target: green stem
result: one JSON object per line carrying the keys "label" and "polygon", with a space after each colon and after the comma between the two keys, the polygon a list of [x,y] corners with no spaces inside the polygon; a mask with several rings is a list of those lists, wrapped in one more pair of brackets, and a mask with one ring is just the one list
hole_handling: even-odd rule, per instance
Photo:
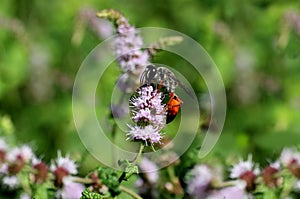
{"label": "green stem", "polygon": [[112,127],[112,140],[114,144],[111,144],[112,156],[112,160],[115,167],[117,164],[117,152],[115,147],[115,143],[116,135],[117,125],[115,121]]}
{"label": "green stem", "polygon": [[177,181],[177,178],[174,171],[174,167],[167,167],[167,171],[170,178],[171,182],[173,182],[173,183]]}
{"label": "green stem", "polygon": [[[132,161],[129,161],[133,164],[137,164],[136,163],[138,159],[141,155],[143,151],[144,147],[144,146],[141,142],[140,146],[139,151]],[[119,180],[119,184],[120,183],[124,180],[126,176],[126,172],[124,171],[119,178],[118,182]]]}
{"label": "green stem", "polygon": [[142,199],[142,197],[138,195],[138,194],[131,190],[123,186],[119,186],[120,190],[126,193],[136,199]]}
{"label": "green stem", "polygon": [[144,144],[141,143],[140,146],[139,151],[132,161],[131,162],[132,164],[136,164],[136,163],[138,159],[141,155],[143,151],[144,147]]}
{"label": "green stem", "polygon": [[84,184],[90,184],[94,183],[92,179],[87,178],[83,178],[72,176],[71,178],[73,182],[76,182]]}
{"label": "green stem", "polygon": [[221,188],[233,186],[237,185],[238,181],[239,180],[231,180],[233,181],[219,182],[213,182],[212,185],[214,188]]}

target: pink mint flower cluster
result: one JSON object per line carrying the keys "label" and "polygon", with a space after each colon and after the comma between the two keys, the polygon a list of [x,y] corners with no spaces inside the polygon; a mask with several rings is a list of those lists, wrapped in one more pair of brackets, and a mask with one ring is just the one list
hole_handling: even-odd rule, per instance
{"label": "pink mint flower cluster", "polygon": [[135,122],[135,125],[128,125],[130,129],[128,133],[127,132],[128,139],[138,141],[143,141],[147,146],[149,142],[152,146],[152,144],[160,143],[162,136],[161,130],[165,126],[166,112],[164,106],[165,106],[162,101],[163,97],[162,93],[155,88],[151,85],[146,85],[141,87],[137,90],[135,95],[129,101],[133,121]]}
{"label": "pink mint flower cluster", "polygon": [[61,198],[65,199],[74,198],[80,198],[81,192],[85,189],[84,185],[72,181],[72,175],[77,175],[77,166],[74,161],[70,159],[68,155],[64,157],[58,151],[58,156],[56,160],[53,161],[50,167],[43,161],[37,157],[34,153],[32,149],[29,145],[23,145],[20,147],[15,147],[11,148],[8,146],[3,138],[0,138],[0,174],[1,180],[3,187],[9,191],[14,191],[22,189],[28,191],[21,194],[19,198],[33,198],[32,192],[28,188],[24,189],[24,177],[29,179],[29,184],[41,186],[47,183],[53,183],[57,190],[56,193],[56,198]]}
{"label": "pink mint flower cluster", "polygon": [[228,181],[219,180],[224,177],[217,176],[216,166],[212,166],[205,164],[195,165],[188,173],[185,181],[187,185],[186,191],[191,198],[198,199],[206,198],[207,199],[221,199],[225,198],[236,199],[242,199],[255,198],[256,190],[278,190],[283,189],[285,180],[285,178],[291,179],[294,184],[288,185],[292,188],[287,191],[287,195],[291,192],[300,193],[300,152],[294,148],[284,148],[280,156],[275,162],[270,163],[261,170],[259,168],[258,164],[254,163],[252,159],[252,155],[249,155],[247,160],[243,160],[241,159],[229,169]]}
{"label": "pink mint flower cluster", "polygon": [[117,84],[121,91],[128,93],[132,93],[139,82],[139,78],[141,74],[145,68],[150,62],[151,55],[147,49],[143,49],[143,40],[138,30],[134,26],[130,25],[129,21],[119,12],[115,10],[103,10],[96,15],[101,18],[105,18],[112,22],[115,26],[116,32],[117,34],[112,44],[112,49],[117,58],[119,64],[122,71]]}

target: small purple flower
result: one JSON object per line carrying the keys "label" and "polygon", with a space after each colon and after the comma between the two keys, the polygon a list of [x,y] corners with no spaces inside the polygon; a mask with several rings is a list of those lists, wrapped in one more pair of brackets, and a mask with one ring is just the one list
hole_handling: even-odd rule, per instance
{"label": "small purple flower", "polygon": [[10,189],[14,189],[19,187],[20,183],[18,178],[15,176],[6,176],[2,179],[2,183]]}
{"label": "small purple flower", "polygon": [[230,173],[230,177],[234,179],[236,178],[240,178],[242,175],[248,171],[252,171],[255,175],[257,175],[259,174],[259,170],[258,167],[256,167],[252,161],[252,157],[250,154],[247,161],[243,161],[241,158],[239,161],[239,163],[233,166]]}
{"label": "small purple flower", "polygon": [[71,177],[65,177],[63,180],[63,188],[58,190],[56,193],[56,197],[64,199],[76,199],[81,197],[81,193],[85,190],[85,186],[82,184],[75,182],[73,182]]}
{"label": "small purple flower", "polygon": [[191,196],[196,199],[201,199],[206,197],[207,193],[207,191],[211,183],[213,178],[213,174],[211,170],[208,166],[204,165],[196,165],[190,172],[191,177],[187,182],[187,191],[190,195]]}
{"label": "small purple flower", "polygon": [[51,171],[55,171],[57,168],[61,168],[65,170],[68,174],[72,174],[76,175],[77,173],[77,166],[74,161],[69,158],[69,155],[67,155],[64,157],[62,157],[60,150],[58,153],[58,156],[54,164],[53,162],[50,167]]}
{"label": "small purple flower", "polygon": [[234,179],[238,178],[243,180],[246,181],[247,185],[247,187],[246,185],[247,190],[254,190],[255,188],[255,182],[254,182],[257,176],[260,172],[259,168],[252,162],[252,157],[250,154],[247,161],[244,161],[240,159],[238,164],[234,165],[233,166],[230,172],[230,177]]}
{"label": "small purple flower", "polygon": [[3,174],[8,174],[8,163],[3,163],[0,168],[0,173]]}
{"label": "small purple flower", "polygon": [[22,145],[24,146],[13,148],[7,155],[7,160],[10,162],[14,162],[18,160],[19,159],[23,160],[26,163],[28,163],[34,155],[31,148],[27,145]]}
{"label": "small purple flower", "polygon": [[30,162],[34,155],[31,148],[29,146],[25,145],[21,146],[23,147],[16,147],[9,151],[7,155],[8,164],[8,168],[7,169],[9,174],[14,175],[16,175],[25,165],[25,164]]}
{"label": "small purple flower", "polygon": [[66,157],[62,157],[60,150],[58,153],[58,159],[57,157],[55,164],[53,161],[50,167],[50,169],[53,173],[55,177],[55,185],[58,187],[62,187],[64,178],[72,174],[76,175],[77,173],[77,166],[74,161],[70,159],[68,155]]}
{"label": "small purple flower", "polygon": [[211,193],[207,198],[208,199],[242,199],[249,198],[245,192],[244,190],[245,186],[246,186],[244,182],[240,181],[242,182],[237,182],[240,184],[238,185],[224,188],[220,190],[216,190]]}
{"label": "small purple flower", "polygon": [[289,169],[291,173],[299,179],[300,179],[300,152],[296,151],[296,149],[286,148],[282,151],[280,159],[283,165]]}
{"label": "small purple flower", "polygon": [[158,182],[159,176],[157,171],[158,169],[157,165],[155,163],[144,157],[141,162],[139,166],[141,171],[145,176],[147,180],[150,184],[156,184]]}
{"label": "small purple flower", "polygon": [[144,127],[138,126],[128,126],[131,128],[129,132],[127,134],[128,137],[127,140],[130,139],[137,141],[135,140],[140,140],[145,141],[146,145],[148,145],[148,140],[151,144],[160,143],[162,136],[160,132],[159,133],[159,128],[155,127],[151,125],[148,125]]}
{"label": "small purple flower", "polygon": [[266,166],[262,173],[263,180],[266,185],[270,187],[277,187],[279,184],[279,178],[276,178],[274,175],[278,172],[280,171],[280,164],[277,160],[276,162],[269,164],[271,165]]}
{"label": "small purple flower", "polygon": [[131,26],[126,19],[127,18],[121,17],[118,22],[117,31],[118,35],[114,42],[114,50],[116,54],[118,57],[118,61],[120,65],[123,72],[128,73],[128,72],[136,75],[137,77],[143,71],[145,66],[150,63],[149,62],[150,56],[148,52],[146,51],[141,50],[143,45],[143,42],[141,37],[139,33],[135,28],[136,27]]}
{"label": "small purple flower", "polygon": [[35,169],[35,174],[34,172],[33,178],[32,180],[36,183],[41,183],[45,182],[48,176],[48,171],[49,169],[47,165],[45,165],[47,164],[41,161],[41,160],[34,156],[32,159],[32,168]]}
{"label": "small purple flower", "polygon": [[118,82],[118,86],[123,92],[128,93],[132,92],[138,83],[139,78],[140,74],[144,71],[146,65],[148,65],[150,60],[151,56],[147,50],[143,50],[143,41],[141,36],[139,32],[135,27],[130,25],[127,19],[122,15],[118,12],[118,17],[116,21],[116,25],[117,25],[116,29],[118,34],[113,43],[113,48],[114,52],[117,57],[117,60],[120,66],[123,73],[122,76]]}
{"label": "small purple flower", "polygon": [[284,148],[282,152],[280,157],[280,161],[283,165],[284,166],[288,166],[292,163],[296,163],[300,165],[300,152],[296,151],[296,149],[292,148]]}

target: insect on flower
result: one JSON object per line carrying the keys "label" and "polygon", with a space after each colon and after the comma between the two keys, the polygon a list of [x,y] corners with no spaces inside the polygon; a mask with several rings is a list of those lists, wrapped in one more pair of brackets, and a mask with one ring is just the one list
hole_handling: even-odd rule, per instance
{"label": "insect on flower", "polygon": [[150,85],[155,86],[158,90],[164,94],[164,98],[166,98],[162,101],[166,103],[165,109],[167,113],[166,122],[167,124],[173,121],[178,113],[180,109],[183,102],[175,93],[175,89],[178,85],[185,90],[188,94],[192,96],[191,92],[175,77],[174,73],[165,67],[156,67],[153,65],[148,65],[142,74],[140,80],[140,85],[144,86],[145,85]]}

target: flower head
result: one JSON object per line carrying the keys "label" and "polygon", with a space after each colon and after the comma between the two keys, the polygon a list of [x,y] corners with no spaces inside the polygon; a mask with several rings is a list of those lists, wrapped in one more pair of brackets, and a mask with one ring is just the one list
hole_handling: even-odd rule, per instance
{"label": "flower head", "polygon": [[204,165],[196,165],[190,172],[191,177],[187,182],[187,192],[194,198],[205,198],[207,194],[207,189],[208,189],[213,178],[213,174],[211,170],[208,166]]}
{"label": "flower head", "polygon": [[27,145],[22,145],[24,146],[14,148],[7,154],[7,158],[9,162],[14,162],[19,159],[20,160],[25,161],[23,162],[28,163],[34,155],[31,148]]}
{"label": "flower head", "polygon": [[36,171],[36,173],[34,173],[34,182],[38,183],[42,183],[47,179],[48,175],[48,171],[49,169],[47,165],[39,159],[35,157],[32,160],[32,166]]}
{"label": "flower head", "polygon": [[53,173],[56,178],[55,183],[56,186],[61,187],[63,182],[64,177],[68,176],[72,174],[77,174],[77,166],[74,161],[69,158],[69,155],[66,155],[66,157],[62,157],[60,150],[58,153],[58,157],[55,162],[55,163],[53,162],[50,167],[50,169]]}
{"label": "flower head", "polygon": [[288,166],[293,163],[299,164],[300,166],[300,152],[296,151],[296,149],[292,148],[284,148],[280,156],[280,161],[284,166]]}
{"label": "flower head", "polygon": [[65,177],[63,180],[63,188],[58,190],[56,193],[56,196],[57,198],[70,199],[80,198],[81,197],[81,193],[84,191],[85,187],[84,185],[79,183],[73,182],[71,178],[69,177]]}
{"label": "flower head", "polygon": [[238,181],[239,185],[228,187],[218,190],[212,192],[207,198],[208,199],[223,199],[227,198],[234,199],[243,199],[248,198],[247,195],[244,190],[245,186],[245,183],[243,182],[239,182]]}
{"label": "flower head", "polygon": [[299,179],[300,179],[300,152],[296,151],[296,149],[286,148],[282,151],[280,158],[281,162],[282,162],[283,166],[287,167],[291,172],[291,173]]}
{"label": "flower head", "polygon": [[118,58],[119,63],[123,72],[133,74],[137,76],[143,71],[145,66],[149,63],[150,56],[148,52],[141,50],[143,45],[142,37],[141,37],[139,32],[137,31],[135,27],[130,25],[128,21],[124,16],[120,15],[117,24],[117,31],[118,35],[114,42],[114,51]]}
{"label": "flower head", "polygon": [[139,88],[136,92],[131,98],[129,103],[130,105],[132,118],[136,125],[134,126],[129,125],[130,129],[128,133],[127,132],[128,139],[144,141],[147,145],[149,141],[151,144],[160,143],[162,138],[162,134],[160,133],[161,129],[165,126],[166,112],[164,108],[165,105],[162,102],[163,96],[161,92],[156,89],[151,85],[147,85]]}
{"label": "flower head", "polygon": [[2,183],[8,187],[10,189],[14,189],[18,187],[20,183],[18,178],[15,176],[6,176],[2,179]]}
{"label": "flower head", "polygon": [[244,161],[240,159],[238,164],[234,165],[231,170],[230,177],[233,178],[239,178],[245,173],[249,171],[251,171],[256,175],[260,174],[259,173],[259,170],[254,164],[252,161],[252,157],[250,154],[248,157],[248,160]]}
{"label": "flower head", "polygon": [[14,148],[7,154],[8,166],[8,172],[13,175],[17,174],[25,165],[25,164],[30,162],[34,155],[31,148],[29,146],[25,145],[21,146],[23,147],[18,147]]}
{"label": "flower head", "polygon": [[77,174],[77,166],[74,161],[69,158],[69,155],[67,155],[64,157],[62,157],[60,150],[58,153],[58,156],[56,160],[56,164],[52,163],[51,166],[51,170],[53,171],[59,168],[63,169],[69,174],[75,174],[73,175]]}
{"label": "flower head", "polygon": [[158,169],[157,165],[155,163],[144,157],[141,162],[139,166],[142,173],[144,173],[145,177],[150,184],[154,184],[158,182],[159,176],[157,171]]}
{"label": "flower head", "polygon": [[265,168],[262,172],[262,174],[263,180],[266,185],[270,187],[275,187],[279,185],[279,179],[274,176],[278,171],[279,173],[280,168],[280,164],[277,160],[276,162],[272,163]]}
{"label": "flower head", "polygon": [[149,141],[151,144],[160,143],[162,136],[158,128],[151,125],[149,125],[144,127],[136,126],[128,126],[130,127],[130,131],[127,134],[128,137],[127,140],[129,139],[137,141],[138,140],[144,141],[146,144],[147,146]]}
{"label": "flower head", "polygon": [[247,190],[252,190],[256,187],[255,186],[254,182],[257,176],[260,172],[258,167],[252,162],[252,157],[250,154],[248,157],[248,160],[244,161],[240,159],[238,164],[234,165],[231,170],[230,173],[230,177],[234,179],[235,178],[241,179],[245,181],[246,181],[247,185],[247,187],[246,185]]}
{"label": "flower head", "polygon": [[132,117],[134,121],[138,124],[147,124],[145,125],[151,124],[156,127],[160,128],[164,127],[165,123],[166,113],[164,110],[164,106],[166,106],[162,103],[163,97],[163,96],[162,92],[158,91],[158,89],[154,89],[154,86],[150,85],[146,85],[148,86],[143,86],[139,88],[136,92],[137,95],[133,96],[130,100],[130,107],[132,110]]}

